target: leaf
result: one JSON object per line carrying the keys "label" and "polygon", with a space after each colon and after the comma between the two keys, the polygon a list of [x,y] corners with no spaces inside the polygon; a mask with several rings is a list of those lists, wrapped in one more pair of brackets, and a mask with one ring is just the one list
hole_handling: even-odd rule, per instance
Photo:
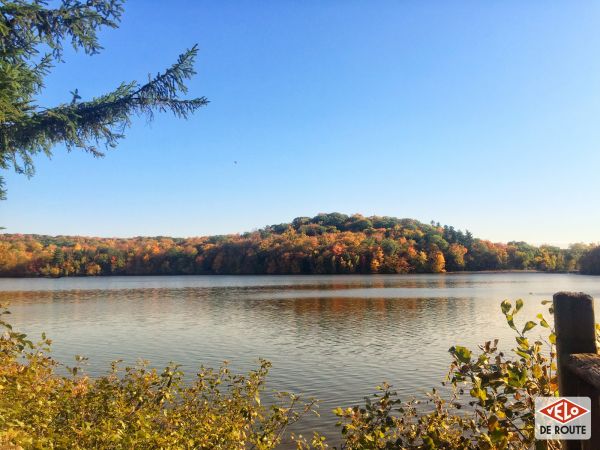
{"label": "leaf", "polygon": [[545,319],[541,313],[540,313],[535,316],[540,320],[540,324],[541,326],[546,328],[550,328],[549,324],[548,323]]}
{"label": "leaf", "polygon": [[531,321],[527,321],[524,327],[522,332],[523,334],[535,327],[537,325],[535,322]]}
{"label": "leaf", "polygon": [[475,398],[478,398],[480,401],[484,402],[487,398],[487,393],[485,389],[478,388],[474,388],[470,390],[470,395]]}
{"label": "leaf", "polygon": [[503,314],[506,315],[507,315],[510,310],[512,305],[511,304],[508,300],[504,300],[501,304],[501,309]]}
{"label": "leaf", "polygon": [[496,415],[492,415],[488,420],[488,428],[489,430],[493,430],[497,428],[498,426],[498,418]]}
{"label": "leaf", "polygon": [[515,314],[521,310],[524,304],[522,299],[518,299],[516,302],[515,310],[514,314]]}
{"label": "leaf", "polygon": [[471,351],[465,347],[459,346],[455,346],[450,349],[450,352],[461,362],[466,363],[470,362],[471,358]]}
{"label": "leaf", "polygon": [[513,316],[509,314],[507,314],[506,317],[507,322],[510,327],[516,331],[517,331],[517,329],[514,323]]}
{"label": "leaf", "polygon": [[524,370],[519,370],[516,368],[508,368],[507,372],[509,376],[508,382],[509,386],[520,387],[524,385],[527,381],[527,372]]}
{"label": "leaf", "polygon": [[500,443],[503,443],[506,439],[508,430],[501,428],[495,428],[494,430],[489,433],[490,438],[492,443],[497,445],[493,448],[504,448],[504,446]]}
{"label": "leaf", "polygon": [[519,346],[524,349],[528,349],[529,347],[529,343],[527,338],[519,336],[516,336],[515,339]]}

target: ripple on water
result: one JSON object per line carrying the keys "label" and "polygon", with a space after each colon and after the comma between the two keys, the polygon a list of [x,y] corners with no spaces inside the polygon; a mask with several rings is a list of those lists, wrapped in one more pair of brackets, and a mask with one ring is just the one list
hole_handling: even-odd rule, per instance
{"label": "ripple on water", "polygon": [[329,412],[335,407],[355,404],[374,391],[374,387],[384,381],[394,384],[402,398],[419,396],[432,387],[438,387],[445,376],[449,361],[448,348],[456,343],[472,347],[496,336],[509,349],[514,341],[499,311],[499,302],[506,298],[527,300],[523,315],[538,312],[538,302],[560,290],[578,290],[600,297],[600,278],[572,275],[532,274],[462,274],[456,275],[266,277],[124,277],[47,280],[0,280],[0,304],[11,301],[12,322],[19,328],[35,336],[44,331],[54,339],[54,356],[69,363],[75,353],[90,357],[87,370],[92,374],[104,373],[113,359],[122,359],[131,364],[141,357],[158,366],[177,360],[187,372],[193,373],[201,365],[216,366],[229,359],[234,370],[246,371],[256,367],[259,356],[274,363],[267,388],[298,392],[321,399],[322,418],[307,418],[295,431],[316,429],[329,435],[334,434],[335,417]]}

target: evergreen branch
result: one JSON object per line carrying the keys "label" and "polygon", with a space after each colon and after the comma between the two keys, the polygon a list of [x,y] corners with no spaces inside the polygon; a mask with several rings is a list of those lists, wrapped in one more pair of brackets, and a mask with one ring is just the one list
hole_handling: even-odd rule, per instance
{"label": "evergreen branch", "polygon": [[5,123],[0,125],[0,142],[4,142],[4,147],[0,153],[0,161],[10,156],[10,163],[18,172],[33,175],[32,155],[43,151],[50,156],[50,147],[60,143],[65,144],[69,150],[74,147],[83,149],[97,156],[104,154],[96,148],[102,141],[107,148],[116,146],[118,140],[124,137],[123,132],[131,123],[130,118],[132,114],[145,115],[151,120],[155,111],[162,112],[172,112],[176,117],[187,118],[195,111],[209,102],[206,98],[182,99],[178,98],[180,92],[186,91],[184,81],[194,75],[193,65],[197,50],[196,46],[179,56],[175,64],[144,85],[133,82],[121,85],[112,92],[87,102],[74,102],[35,113],[15,123]]}
{"label": "evergreen branch", "polygon": [[[185,118],[208,103],[207,98],[182,99],[182,95],[187,93],[186,81],[195,74],[193,64],[198,51],[196,45],[183,53],[173,65],[144,84],[124,83],[111,92],[83,103],[77,90],[73,91],[71,101],[52,108],[38,108],[34,96],[42,91],[44,79],[55,61],[61,61],[64,42],[69,40],[75,49],[81,48],[86,54],[94,54],[101,50],[97,34],[102,27],[116,28],[121,18],[123,0],[62,0],[56,8],[47,8],[48,0],[0,0],[0,169],[14,168],[17,172],[30,176],[34,174],[33,156],[42,152],[49,156],[54,145],[63,144],[69,149],[80,148],[97,156],[103,156],[97,146],[114,147],[124,135],[124,131],[131,123],[131,115],[144,115],[151,121],[155,113],[171,111],[176,117]],[[37,51],[40,46],[48,46],[49,53],[40,58]],[[0,177],[0,197],[4,194],[3,181]]]}
{"label": "evergreen branch", "polygon": [[0,15],[2,19],[0,25],[0,49],[6,56],[16,52],[25,52],[30,56],[37,53],[36,46],[42,43],[47,44],[53,51],[55,57],[59,59],[62,52],[62,41],[69,37],[74,48],[82,48],[87,54],[94,54],[103,48],[99,45],[97,33],[98,29],[104,26],[116,28],[120,20],[123,9],[123,0],[88,0],[84,2],[77,0],[64,0],[59,8],[49,10],[45,7],[47,2],[43,0],[37,0],[30,2],[23,0],[15,0],[11,2],[4,2],[0,7]]}

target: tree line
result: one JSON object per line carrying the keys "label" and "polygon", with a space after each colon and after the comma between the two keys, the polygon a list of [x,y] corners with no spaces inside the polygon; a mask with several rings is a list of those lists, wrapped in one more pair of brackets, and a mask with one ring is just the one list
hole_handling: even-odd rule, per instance
{"label": "tree line", "polygon": [[472,233],[436,223],[426,224],[410,219],[330,213],[309,217],[298,217],[291,222],[268,226],[260,230],[239,234],[186,238],[157,237],[107,238],[10,234],[0,234],[0,276],[35,277],[118,275],[201,274],[343,274],[443,273],[447,271],[534,270],[553,272],[576,272],[584,262],[583,272],[592,273],[590,259],[600,268],[600,252],[591,245],[573,244],[567,249],[547,245],[533,246],[523,242],[496,243],[473,237]]}

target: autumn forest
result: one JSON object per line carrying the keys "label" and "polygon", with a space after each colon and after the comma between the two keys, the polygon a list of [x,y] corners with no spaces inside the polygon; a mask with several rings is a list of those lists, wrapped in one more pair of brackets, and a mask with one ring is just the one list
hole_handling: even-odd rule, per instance
{"label": "autumn forest", "polygon": [[106,238],[9,234],[0,235],[0,276],[29,277],[33,276],[52,277],[70,276],[188,274],[349,274],[437,273],[462,271],[527,270],[594,273],[599,266],[598,250],[591,245],[573,244],[567,249],[544,245],[537,247],[523,242],[495,243],[473,237],[471,233],[434,223],[426,224],[410,219],[330,213],[309,217],[299,217],[288,223],[273,225],[249,233],[191,238],[150,237],[122,238]]}

